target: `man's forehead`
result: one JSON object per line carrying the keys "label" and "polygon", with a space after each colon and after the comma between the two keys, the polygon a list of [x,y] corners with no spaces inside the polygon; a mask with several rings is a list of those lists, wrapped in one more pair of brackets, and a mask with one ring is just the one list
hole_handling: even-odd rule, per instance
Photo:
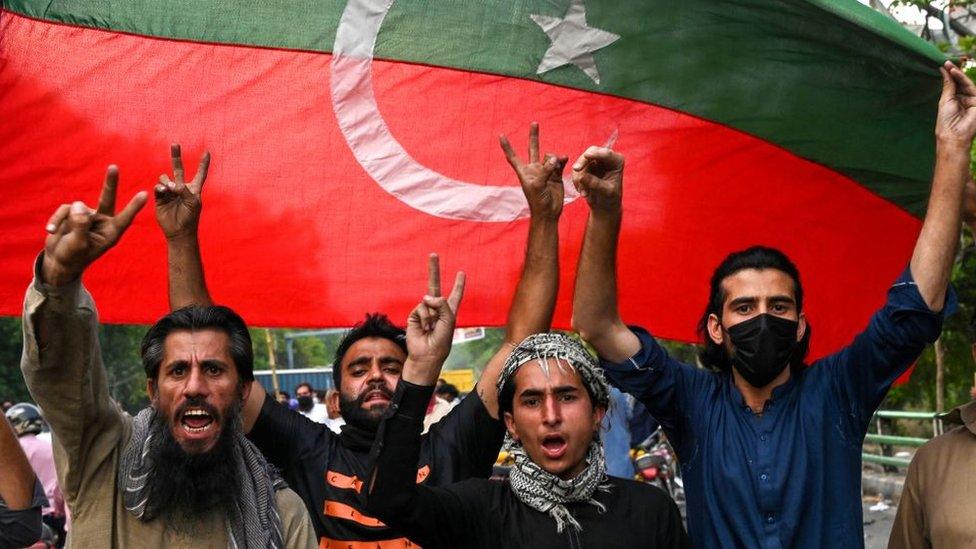
{"label": "man's forehead", "polygon": [[213,358],[230,356],[230,339],[226,332],[213,329],[203,329],[201,330],[177,330],[168,334],[164,342],[164,360],[168,360],[180,358],[187,358],[194,355],[199,359],[210,357]]}
{"label": "man's forehead", "polygon": [[549,388],[571,386],[582,389],[584,388],[582,380],[575,367],[561,359],[549,358],[544,360],[538,359],[530,361],[518,368],[513,379],[517,393],[532,390],[544,391]]}
{"label": "man's forehead", "polygon": [[400,360],[404,360],[406,355],[401,347],[396,343],[389,339],[377,337],[367,337],[359,340],[352,344],[343,356],[343,364],[347,364],[357,359],[364,357],[382,357],[387,356],[396,358]]}
{"label": "man's forehead", "polygon": [[795,299],[795,283],[790,275],[778,269],[750,269],[741,269],[721,280],[721,284],[725,298],[725,303],[744,297],[764,298],[776,296],[788,296]]}

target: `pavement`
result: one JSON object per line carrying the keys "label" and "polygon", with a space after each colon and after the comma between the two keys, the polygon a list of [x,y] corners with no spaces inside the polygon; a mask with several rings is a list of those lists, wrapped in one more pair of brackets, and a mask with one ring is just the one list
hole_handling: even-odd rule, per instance
{"label": "pavement", "polygon": [[862,499],[865,549],[886,549],[888,540],[897,510],[897,503],[900,497],[904,483],[904,470],[893,472],[887,472],[878,466],[865,464],[862,474]]}
{"label": "pavement", "polygon": [[886,498],[883,505],[878,505],[879,497],[868,495],[863,500],[863,514],[865,545],[865,549],[886,549],[888,540],[896,512],[896,505]]}

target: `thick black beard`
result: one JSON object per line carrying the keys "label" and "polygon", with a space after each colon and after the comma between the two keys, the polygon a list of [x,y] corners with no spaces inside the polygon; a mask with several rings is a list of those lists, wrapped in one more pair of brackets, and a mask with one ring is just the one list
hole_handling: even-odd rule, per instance
{"label": "thick black beard", "polygon": [[161,517],[168,527],[182,534],[194,534],[196,527],[202,524],[200,519],[216,511],[231,519],[237,514],[237,501],[240,490],[240,481],[236,465],[238,453],[236,437],[242,430],[239,411],[242,405],[237,404],[223,414],[221,432],[215,445],[210,451],[197,454],[187,453],[174,438],[170,429],[169,420],[159,413],[155,414],[149,431],[158,443],[151,446],[147,459],[152,459],[153,469],[146,483],[147,505],[144,520]]}
{"label": "thick black beard", "polygon": [[388,405],[373,405],[369,411],[362,408],[366,395],[375,390],[381,390],[386,396],[392,400],[393,394],[384,384],[376,384],[368,387],[355,399],[348,399],[340,393],[340,413],[346,424],[366,431],[373,432],[377,431]]}

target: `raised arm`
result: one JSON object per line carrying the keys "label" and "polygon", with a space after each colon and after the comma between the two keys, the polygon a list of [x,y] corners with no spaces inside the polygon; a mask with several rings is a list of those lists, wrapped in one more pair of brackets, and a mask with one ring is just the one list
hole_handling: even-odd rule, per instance
{"label": "raised arm", "polygon": [[407,343],[408,355],[389,413],[378,430],[371,454],[372,467],[365,495],[369,512],[424,547],[447,547],[463,545],[464,525],[460,515],[462,506],[450,492],[430,488],[416,483],[416,470],[419,457],[424,415],[442,366],[450,351],[455,321],[455,314],[463,292],[464,276],[459,272],[450,298],[440,297],[439,269],[436,255],[431,255],[429,291],[410,315],[407,325]]}
{"label": "raised arm", "polygon": [[33,500],[34,488],[36,477],[15,435],[5,417],[0,419],[0,496],[10,510],[16,511],[30,508]]}
{"label": "raised arm", "polygon": [[523,163],[505,136],[500,136],[500,144],[509,163],[517,175],[530,208],[530,218],[528,236],[523,267],[508,314],[504,344],[490,360],[478,382],[476,389],[490,415],[498,419],[497,378],[513,347],[531,334],[549,331],[558,291],[559,275],[558,250],[558,224],[564,201],[562,174],[568,158],[549,154],[540,159],[538,123],[531,123],[530,130],[528,163]]}
{"label": "raised arm", "polygon": [[[202,205],[202,190],[208,174],[210,162],[210,152],[203,153],[194,178],[186,182],[180,144],[172,144],[170,151],[173,177],[163,173],[154,189],[156,219],[166,239],[168,264],[168,294],[171,311],[190,305],[208,306],[214,303],[207,287],[199,244],[198,229]],[[259,383],[253,383],[242,413],[245,434],[250,432],[260,413],[267,393]]]}
{"label": "raised arm", "polygon": [[573,182],[591,207],[578,264],[573,306],[573,326],[587,342],[593,346],[601,358],[614,362],[621,362],[641,350],[640,340],[624,324],[619,314],[617,304],[616,251],[622,217],[622,196],[624,156],[606,147],[589,147],[573,165]]}
{"label": "raised arm", "polygon": [[944,307],[946,293],[959,236],[964,191],[971,178],[969,170],[971,148],[976,129],[976,87],[960,69],[948,62],[940,70],[943,77],[943,91],[940,99],[935,131],[936,141],[936,161],[930,197],[924,222],[911,261],[911,273],[925,302],[932,311],[939,311]]}
{"label": "raised arm", "polygon": [[450,352],[456,319],[456,313],[463,296],[466,275],[462,272],[457,273],[451,294],[447,298],[440,295],[440,275],[439,260],[437,254],[431,254],[429,258],[429,267],[428,292],[410,314],[407,321],[406,336],[408,354],[400,378],[417,386],[433,387],[438,379],[442,367]]}
{"label": "raised arm", "polygon": [[147,200],[146,192],[139,192],[120,213],[114,215],[118,170],[110,165],[97,209],[91,209],[82,202],[62,205],[49,221],[44,251],[25,301],[24,322],[24,351],[21,366],[28,387],[34,399],[44,411],[56,439],[55,449],[59,454],[59,483],[67,501],[74,506],[87,476],[99,470],[100,460],[109,459],[115,443],[122,437],[122,417],[118,406],[111,401],[98,341],[98,320],[93,300],[80,284],[80,276],[90,264],[114,246]]}
{"label": "raised arm", "polygon": [[169,301],[171,310],[175,310],[191,304],[208,305],[214,304],[206,285],[198,239],[198,226],[202,206],[201,193],[209,170],[210,158],[209,152],[205,152],[200,161],[196,175],[189,183],[184,180],[184,171],[180,145],[173,144],[170,151],[173,174],[172,180],[167,174],[161,175],[155,188],[156,210],[157,221],[165,236],[167,244]]}

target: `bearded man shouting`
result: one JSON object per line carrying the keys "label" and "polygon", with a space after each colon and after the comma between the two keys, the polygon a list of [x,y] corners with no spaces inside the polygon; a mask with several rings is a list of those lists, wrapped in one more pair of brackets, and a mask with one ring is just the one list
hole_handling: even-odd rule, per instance
{"label": "bearded man shouting", "polygon": [[35,278],[27,292],[24,315],[25,342],[22,368],[30,393],[44,411],[53,431],[57,475],[73,518],[68,544],[74,547],[231,547],[242,548],[315,547],[311,525],[303,504],[243,434],[240,413],[253,381],[253,357],[250,337],[242,319],[226,307],[188,307],[169,314],[151,328],[143,341],[142,354],[151,406],[132,418],[110,398],[99,346],[97,313],[93,300],[79,281],[86,268],[115,244],[146,202],[146,193],[140,191],[118,215],[114,215],[118,169],[110,165],[97,210],[78,202],[62,205],[48,223],[45,249],[35,265]]}

